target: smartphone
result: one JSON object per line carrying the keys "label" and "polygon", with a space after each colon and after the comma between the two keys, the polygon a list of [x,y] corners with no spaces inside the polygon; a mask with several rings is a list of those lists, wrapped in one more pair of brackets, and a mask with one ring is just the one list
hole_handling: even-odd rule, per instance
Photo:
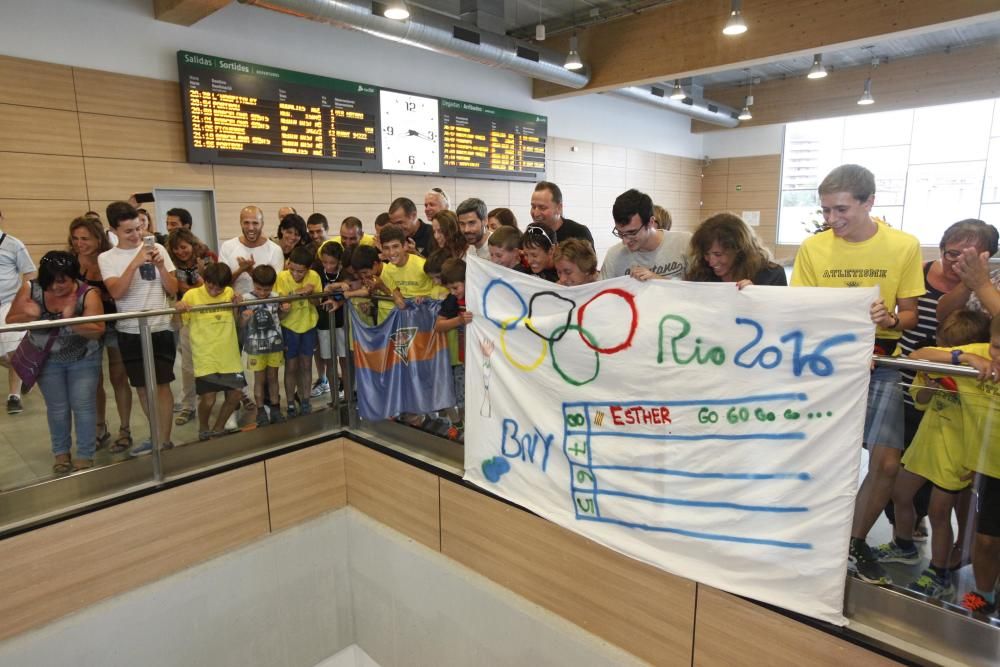
{"label": "smartphone", "polygon": [[136,193],[132,196],[138,204],[154,202],[155,200],[154,196],[152,192],[147,192],[143,193]]}
{"label": "smartphone", "polygon": [[[157,271],[155,266],[149,261],[147,261],[139,266],[139,271],[141,279],[148,281],[152,281],[156,279],[156,275]],[[145,236],[143,239],[143,246],[148,249],[154,247],[156,241],[154,236]]]}
{"label": "smartphone", "polygon": [[148,248],[154,247],[156,240],[155,236],[151,235],[143,237],[143,245]]}

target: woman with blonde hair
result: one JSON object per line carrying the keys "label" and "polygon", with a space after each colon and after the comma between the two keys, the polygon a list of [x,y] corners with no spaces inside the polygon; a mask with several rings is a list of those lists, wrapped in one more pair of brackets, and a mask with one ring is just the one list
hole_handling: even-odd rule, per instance
{"label": "woman with blonde hair", "polygon": [[762,246],[751,228],[738,216],[728,213],[722,213],[711,217],[701,223],[692,236],[689,246],[687,280],[702,282],[735,282],[741,288],[750,284],[787,286],[787,280],[784,268],[774,263],[768,251]]}

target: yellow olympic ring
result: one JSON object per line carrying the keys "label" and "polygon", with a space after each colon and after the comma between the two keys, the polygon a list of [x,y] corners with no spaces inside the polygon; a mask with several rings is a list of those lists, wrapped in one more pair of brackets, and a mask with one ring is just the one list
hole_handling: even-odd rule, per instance
{"label": "yellow olympic ring", "polygon": [[[547,341],[542,340],[541,352],[536,360],[529,364],[523,364],[513,358],[508,351],[505,338],[510,324],[520,319],[519,317],[514,317],[504,320],[501,324],[500,342],[502,351],[506,359],[515,367],[526,372],[530,372],[538,368],[543,362],[547,356],[548,346]],[[525,326],[531,326],[530,318],[524,317]]]}

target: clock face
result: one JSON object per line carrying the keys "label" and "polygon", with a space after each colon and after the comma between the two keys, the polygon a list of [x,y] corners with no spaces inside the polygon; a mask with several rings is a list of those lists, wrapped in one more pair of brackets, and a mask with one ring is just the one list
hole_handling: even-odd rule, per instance
{"label": "clock face", "polygon": [[438,172],[440,168],[438,99],[384,90],[380,90],[382,161],[382,168],[388,170],[431,172]]}

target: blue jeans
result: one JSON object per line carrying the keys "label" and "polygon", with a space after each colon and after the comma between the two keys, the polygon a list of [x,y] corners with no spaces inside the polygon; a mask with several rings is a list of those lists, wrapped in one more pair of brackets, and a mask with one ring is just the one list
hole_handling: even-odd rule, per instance
{"label": "blue jeans", "polygon": [[77,442],[77,458],[93,460],[96,447],[96,394],[101,375],[101,348],[79,360],[72,362],[62,362],[51,359],[47,360],[37,382],[45,400],[53,455],[70,454],[72,423],[75,419]]}

